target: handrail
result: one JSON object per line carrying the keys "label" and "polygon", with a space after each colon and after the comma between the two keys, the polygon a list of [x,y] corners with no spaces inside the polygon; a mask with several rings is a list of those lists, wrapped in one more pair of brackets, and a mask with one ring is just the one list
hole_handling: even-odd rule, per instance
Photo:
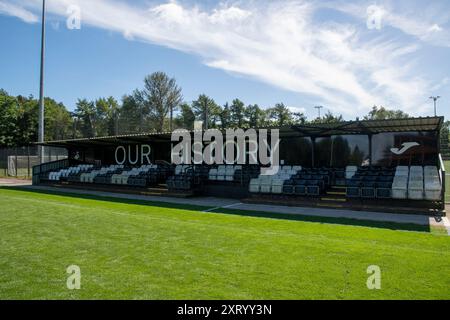
{"label": "handrail", "polygon": [[441,197],[442,205],[442,209],[445,209],[445,205],[446,201],[445,197],[446,195],[446,171],[445,164],[442,157],[442,153],[438,155],[439,159],[439,162],[441,174],[441,181],[442,185],[441,192],[442,192]]}
{"label": "handrail", "polygon": [[58,170],[69,166],[70,162],[69,159],[61,159],[63,160],[52,161],[54,162],[49,162],[37,165],[32,168],[32,179],[33,185],[39,184],[40,182],[40,177],[42,173],[45,173],[52,170]]}

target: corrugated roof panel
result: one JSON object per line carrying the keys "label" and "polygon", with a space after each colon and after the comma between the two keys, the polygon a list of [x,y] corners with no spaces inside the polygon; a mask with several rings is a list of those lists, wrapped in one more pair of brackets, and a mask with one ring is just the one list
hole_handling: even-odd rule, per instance
{"label": "corrugated roof panel", "polygon": [[[280,129],[280,136],[324,136],[350,134],[373,134],[391,132],[424,131],[439,131],[444,121],[444,117],[429,117],[427,118],[414,118],[386,120],[374,120],[352,121],[337,123],[317,124],[313,124],[293,126],[287,126],[280,128],[258,128],[255,130],[268,129]],[[46,142],[44,145],[58,146],[81,145],[96,145],[109,142],[123,142],[125,143],[132,138],[139,141],[155,139],[162,139],[166,141],[170,141],[171,132],[152,132],[145,133],[110,136],[63,140]],[[199,132],[192,130],[190,133]]]}

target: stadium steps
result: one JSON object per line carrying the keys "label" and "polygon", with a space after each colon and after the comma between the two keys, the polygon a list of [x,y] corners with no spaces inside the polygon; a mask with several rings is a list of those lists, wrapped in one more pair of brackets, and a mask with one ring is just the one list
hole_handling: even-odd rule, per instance
{"label": "stadium steps", "polygon": [[188,191],[184,192],[178,191],[170,191],[167,189],[162,190],[158,189],[152,190],[154,189],[148,189],[148,190],[140,192],[141,195],[152,196],[172,197],[175,198],[186,198],[194,196],[196,194],[192,191]]}
{"label": "stadium steps", "polygon": [[328,202],[330,203],[323,202],[325,203],[317,203],[316,207],[327,208],[334,209],[345,208],[344,204],[338,203]]}
{"label": "stadium steps", "polygon": [[333,186],[328,189],[325,194],[321,199],[324,201],[329,201],[346,202],[347,200],[346,193],[346,189],[345,187],[337,186]]}
{"label": "stadium steps", "polygon": [[332,202],[347,202],[347,198],[345,198],[341,196],[339,196],[327,195],[327,196],[320,197],[321,201]]}

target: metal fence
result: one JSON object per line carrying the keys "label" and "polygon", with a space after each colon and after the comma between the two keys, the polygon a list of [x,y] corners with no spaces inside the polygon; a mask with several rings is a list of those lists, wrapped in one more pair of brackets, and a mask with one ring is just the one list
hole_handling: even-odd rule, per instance
{"label": "metal fence", "polygon": [[40,164],[65,159],[67,159],[67,149],[48,147],[43,148],[42,162],[40,158],[38,146],[31,145],[33,146],[26,146],[11,148],[0,148],[0,177],[7,177],[28,178],[32,177],[32,167]]}

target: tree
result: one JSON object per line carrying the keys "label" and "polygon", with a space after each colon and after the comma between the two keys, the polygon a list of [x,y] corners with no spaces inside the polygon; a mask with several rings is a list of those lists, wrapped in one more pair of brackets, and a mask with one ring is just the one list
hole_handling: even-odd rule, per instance
{"label": "tree", "polygon": [[195,115],[199,119],[203,121],[203,128],[206,130],[210,128],[215,127],[220,114],[220,107],[216,104],[214,100],[202,93],[197,100],[193,101],[192,106]]}
{"label": "tree", "polygon": [[374,106],[367,116],[364,117],[365,120],[377,120],[396,119],[400,119],[409,118],[408,114],[400,110],[389,110],[381,106],[381,107]]}
{"label": "tree", "polygon": [[[62,140],[67,138],[70,136],[72,125],[72,119],[70,114],[62,103],[59,103],[54,100],[50,98],[45,98],[45,140],[49,141],[54,140]],[[36,100],[35,106],[36,106],[33,110],[38,110]]]}
{"label": "tree", "polygon": [[177,85],[175,79],[168,77],[164,72],[155,72],[144,79],[144,89],[140,91],[139,90],[135,92],[135,98],[142,107],[142,109],[148,110],[156,130],[160,132],[164,130],[164,125],[167,115],[169,115],[169,129],[172,130],[173,113],[182,100],[181,90]]}
{"label": "tree", "polygon": [[17,133],[17,129],[16,124],[18,114],[17,113],[17,100],[13,97],[9,96],[3,89],[0,93],[0,145],[7,147],[15,146],[15,137]]}
{"label": "tree", "polygon": [[305,124],[307,122],[307,118],[304,113],[298,112],[294,112],[296,113],[292,113],[292,119],[293,123],[291,124],[300,125]]}
{"label": "tree", "polygon": [[22,145],[29,144],[33,142],[36,142],[38,138],[37,134],[38,122],[38,112],[39,106],[38,101],[33,98],[33,96],[29,96],[28,98],[22,96],[18,96],[17,99],[18,103],[17,107],[18,109],[16,127],[16,132],[15,145]]}
{"label": "tree", "polygon": [[290,110],[282,103],[278,103],[272,108],[268,110],[269,116],[272,122],[272,125],[281,127],[292,123],[292,114]]}
{"label": "tree", "polygon": [[441,132],[441,137],[447,140],[450,138],[450,121],[445,121],[442,127]]}
{"label": "tree", "polygon": [[245,106],[243,102],[238,99],[234,99],[231,106],[230,107],[231,121],[231,125],[238,128],[243,128],[245,125]]}
{"label": "tree", "polygon": [[231,128],[230,127],[232,122],[231,117],[231,112],[230,107],[228,103],[226,103],[220,111],[220,115],[219,116],[222,130],[223,129]]}
{"label": "tree", "polygon": [[129,134],[134,133],[141,132],[143,126],[142,119],[144,116],[140,107],[139,103],[137,102],[134,94],[130,95],[126,95],[122,97],[122,105],[120,109],[119,115],[120,123],[119,134]]}
{"label": "tree", "polygon": [[339,123],[345,121],[342,115],[335,115],[330,111],[328,111],[323,117],[313,120],[312,123],[321,124]]}
{"label": "tree", "polygon": [[[0,89],[0,146],[5,147],[10,147],[26,145],[37,141],[38,115],[38,101],[31,96],[28,97],[20,96],[15,97],[8,95],[6,91]],[[70,136],[72,121],[70,114],[64,105],[46,96],[45,101],[45,135],[44,139],[47,141],[65,139]]]}
{"label": "tree", "polygon": [[78,99],[76,106],[75,112],[76,116],[79,120],[78,125],[80,131],[83,137],[93,137],[97,135],[96,126],[96,110],[95,103],[91,101],[84,99]]}
{"label": "tree", "polygon": [[112,97],[106,98],[100,98],[95,101],[96,113],[96,119],[98,123],[97,128],[97,134],[102,136],[111,135],[117,135],[119,130],[119,119],[120,109],[117,101]]}
{"label": "tree", "polygon": [[245,111],[245,116],[248,120],[248,124],[250,128],[255,128],[264,127],[266,124],[266,112],[260,108],[257,104],[253,104],[255,105],[248,105]]}
{"label": "tree", "polygon": [[191,107],[188,103],[184,103],[180,105],[179,110],[180,108],[180,113],[176,119],[175,120],[177,127],[189,130],[192,130],[194,126],[195,119],[195,115]]}

